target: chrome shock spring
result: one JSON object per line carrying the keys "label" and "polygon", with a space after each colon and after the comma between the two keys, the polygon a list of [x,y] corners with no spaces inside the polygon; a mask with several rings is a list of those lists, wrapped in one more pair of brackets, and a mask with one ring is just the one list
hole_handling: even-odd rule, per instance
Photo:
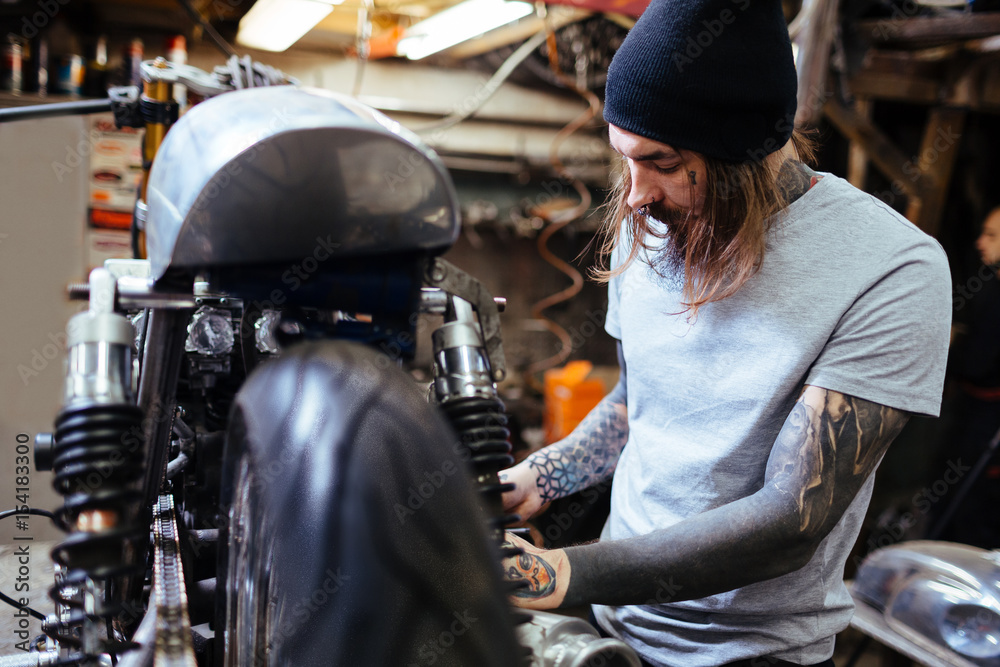
{"label": "chrome shock spring", "polygon": [[[520,521],[520,517],[504,513],[502,495],[515,488],[513,484],[500,482],[498,473],[513,464],[505,407],[498,395],[482,340],[482,336],[469,302],[450,295],[445,315],[446,323],[432,334],[435,357],[434,397],[469,454],[471,466],[489,521],[489,529],[503,559],[523,554],[521,549],[506,542],[504,528]],[[514,622],[526,622],[527,616],[515,613]],[[526,582],[512,583],[512,588],[522,587]]]}
{"label": "chrome shock spring", "polygon": [[63,504],[56,512],[57,522],[70,534],[52,550],[52,560],[59,566],[56,584],[49,592],[57,607],[55,619],[44,624],[45,633],[61,644],[76,649],[72,661],[89,665],[102,653],[117,653],[131,647],[130,643],[117,641],[113,621],[122,611],[124,580],[144,570],[141,555],[148,532],[143,526],[142,497],[136,482],[143,477],[143,412],[134,402],[132,355],[133,329],[126,318],[114,312],[116,280],[105,269],[95,269],[90,275],[90,309],[71,318],[67,330],[68,370],[64,388],[63,407],[58,416],[48,462],[54,472],[54,488],[63,498]]}
{"label": "chrome shock spring", "polygon": [[142,465],[133,439],[142,422],[142,411],[134,405],[96,404],[65,409],[57,417],[53,457],[54,487],[65,499],[57,514],[58,519],[71,533],[52,550],[53,561],[65,569],[58,583],[50,589],[50,597],[64,610],[57,622],[46,627],[47,634],[63,645],[79,649],[84,656],[90,657],[106,652],[115,653],[128,649],[130,644],[115,641],[110,621],[122,611],[120,605],[112,602],[112,588],[117,578],[141,572],[144,564],[135,562],[135,546],[147,536],[139,522],[141,495],[133,486],[142,475]]}
{"label": "chrome shock spring", "polygon": [[[495,397],[467,397],[450,400],[443,404],[441,408],[457,435],[461,444],[469,454],[469,459],[478,489],[489,517],[490,536],[499,547],[502,559],[520,555],[523,550],[506,542],[505,527],[519,522],[522,518],[517,515],[504,513],[501,494],[514,490],[515,484],[499,482],[498,472],[514,464],[509,439],[508,419],[502,399]],[[519,625],[529,622],[532,616],[511,608],[512,620]],[[512,591],[527,586],[527,581],[508,582]]]}
{"label": "chrome shock spring", "polygon": [[513,484],[501,483],[498,478],[499,471],[511,466],[513,462],[509,440],[508,420],[503,402],[497,397],[466,397],[452,400],[443,404],[442,409],[469,455],[474,476],[490,519],[491,534],[501,544],[505,527],[518,521],[518,516],[503,514],[502,494],[514,488]]}

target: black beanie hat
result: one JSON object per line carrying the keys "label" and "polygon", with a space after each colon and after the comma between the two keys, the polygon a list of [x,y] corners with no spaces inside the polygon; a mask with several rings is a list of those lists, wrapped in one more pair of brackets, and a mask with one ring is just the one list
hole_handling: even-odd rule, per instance
{"label": "black beanie hat", "polygon": [[783,146],[792,134],[796,104],[797,80],[786,23],[779,0],[652,0],[615,54],[608,72],[604,117],[609,123],[638,135],[670,145],[728,161],[759,160]]}

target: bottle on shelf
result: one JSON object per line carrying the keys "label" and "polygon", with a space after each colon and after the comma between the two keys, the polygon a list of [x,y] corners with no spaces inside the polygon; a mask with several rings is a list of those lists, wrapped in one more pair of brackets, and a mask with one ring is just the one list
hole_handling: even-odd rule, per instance
{"label": "bottle on shelf", "polygon": [[[167,38],[165,45],[166,57],[168,62],[181,65],[186,64],[187,53],[186,48],[186,41],[184,35],[175,35]],[[178,104],[180,114],[186,112],[187,102],[186,97],[187,91],[186,87],[180,84],[173,85],[173,93],[174,99]]]}
{"label": "bottle on shelf", "polygon": [[24,90],[42,97],[46,96],[49,90],[49,51],[47,38],[40,35],[37,35],[30,40],[26,51],[24,79]]}
{"label": "bottle on shelf", "polygon": [[76,54],[63,54],[56,59],[56,93],[76,96],[81,95],[84,78],[84,67],[83,58]]}
{"label": "bottle on shelf", "polygon": [[23,43],[21,38],[13,34],[8,34],[2,44],[2,68],[0,78],[0,89],[17,94],[22,92]]}
{"label": "bottle on shelf", "polygon": [[124,85],[130,85],[142,87],[141,65],[143,58],[144,44],[142,39],[138,38],[133,38],[125,47],[123,54],[123,61],[122,65]]}
{"label": "bottle on shelf", "polygon": [[102,35],[97,40],[93,47],[88,59],[85,72],[83,90],[85,96],[92,97],[102,97],[106,95],[109,83],[109,74],[107,52],[107,38]]}
{"label": "bottle on shelf", "polygon": [[70,28],[68,24],[57,16],[53,21],[47,35],[49,42],[52,65],[49,78],[50,88],[53,92],[68,95],[81,95],[84,79],[84,62],[81,55],[82,51],[78,37]]}

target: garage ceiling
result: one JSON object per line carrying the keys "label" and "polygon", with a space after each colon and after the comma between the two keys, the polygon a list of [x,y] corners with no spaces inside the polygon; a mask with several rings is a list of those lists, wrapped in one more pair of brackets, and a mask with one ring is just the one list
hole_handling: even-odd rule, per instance
{"label": "garage ceiling", "polygon": [[[150,36],[180,32],[196,39],[201,38],[201,30],[187,14],[178,0],[74,0],[70,2],[59,1],[57,17],[42,17],[48,19],[66,19],[75,32],[85,35],[109,34],[113,41],[126,39],[130,36]],[[372,37],[377,52],[378,43],[389,41],[407,27],[459,2],[459,0],[373,0]],[[365,8],[366,0],[346,0],[297,43],[297,48],[348,51],[354,47],[358,28],[358,16]],[[629,16],[638,16],[649,0],[556,0],[550,12],[560,17],[580,17],[592,12],[614,12],[617,21],[630,26]],[[239,21],[253,4],[255,0],[189,0],[190,4],[228,40],[234,41]],[[12,25],[26,16],[37,14],[41,5],[35,0],[0,0],[0,19]],[[494,39],[489,49],[525,38],[523,29]],[[474,55],[475,49],[461,56]]]}

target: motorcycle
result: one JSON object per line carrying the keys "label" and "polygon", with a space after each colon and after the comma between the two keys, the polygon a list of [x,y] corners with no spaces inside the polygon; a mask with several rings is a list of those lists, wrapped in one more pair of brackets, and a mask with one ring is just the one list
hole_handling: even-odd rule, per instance
{"label": "motorcycle", "polygon": [[[145,62],[146,94],[118,94],[116,119],[142,116],[151,166],[136,208],[136,247],[145,246],[147,260],[110,260],[70,293],[89,305],[68,322],[66,390],[53,434],[36,439],[36,466],[51,470],[64,503],[52,516],[70,534],[53,549],[55,613],[47,617],[39,650],[0,664],[241,665],[640,665],[631,649],[578,619],[509,609],[500,561],[519,552],[504,543],[504,529],[519,519],[503,514],[498,471],[512,464],[504,407],[496,388],[506,373],[499,314],[504,304],[473,277],[441,258],[460,232],[460,212],[454,185],[437,155],[399,124],[346,96],[289,85],[254,87],[209,97],[174,123],[167,84],[178,81],[220,94],[205,77]],[[434,380],[424,387],[404,370],[432,316],[443,320],[431,333]]]}

